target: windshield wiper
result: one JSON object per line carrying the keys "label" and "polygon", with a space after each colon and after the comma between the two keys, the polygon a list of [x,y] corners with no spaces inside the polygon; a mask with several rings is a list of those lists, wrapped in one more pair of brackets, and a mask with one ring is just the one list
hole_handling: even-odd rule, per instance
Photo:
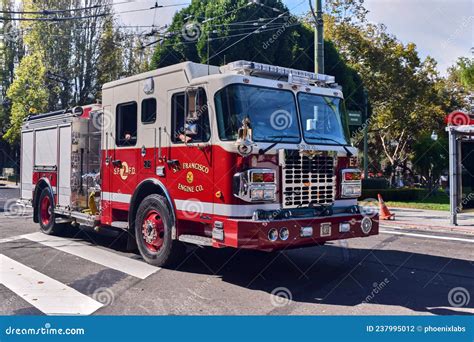
{"label": "windshield wiper", "polygon": [[339,146],[343,147],[347,154],[347,157],[352,157],[353,155],[353,153],[348,149],[346,145],[334,139],[325,137],[308,137],[311,139],[315,139],[319,140],[330,141],[334,142]]}
{"label": "windshield wiper", "polygon": [[279,140],[273,143],[265,149],[260,149],[259,154],[262,155],[266,153],[272,149],[277,145],[283,141],[283,139],[287,138],[294,139],[298,139],[301,137],[297,136],[282,135],[278,136],[273,136],[265,137],[265,140],[268,140],[279,139]]}

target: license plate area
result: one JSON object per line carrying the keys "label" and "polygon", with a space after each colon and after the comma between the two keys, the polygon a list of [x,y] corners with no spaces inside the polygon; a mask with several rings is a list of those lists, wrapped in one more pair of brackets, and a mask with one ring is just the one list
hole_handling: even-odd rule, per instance
{"label": "license plate area", "polygon": [[332,224],[330,223],[322,223],[320,227],[320,236],[323,237],[327,237],[331,236],[332,232]]}

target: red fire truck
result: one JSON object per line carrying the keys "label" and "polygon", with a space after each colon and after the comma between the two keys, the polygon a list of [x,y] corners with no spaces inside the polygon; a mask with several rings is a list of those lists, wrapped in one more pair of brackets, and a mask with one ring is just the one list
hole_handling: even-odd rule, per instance
{"label": "red fire truck", "polygon": [[34,208],[34,220],[45,234],[56,234],[68,224],[89,226],[94,228],[113,227],[126,230],[146,261],[155,265],[167,265],[177,260],[185,243],[217,247],[243,248],[269,251],[323,244],[327,241],[378,235],[378,219],[376,215],[363,215],[357,201],[361,193],[361,174],[356,156],[357,150],[350,145],[342,92],[331,76],[246,61],[237,61],[221,67],[186,62],[104,84],[102,104],[82,107],[30,117],[22,127],[21,198]]}

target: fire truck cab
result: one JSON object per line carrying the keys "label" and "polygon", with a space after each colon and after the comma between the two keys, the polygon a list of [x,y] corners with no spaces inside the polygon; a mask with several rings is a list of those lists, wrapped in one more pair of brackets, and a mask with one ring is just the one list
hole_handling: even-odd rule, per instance
{"label": "fire truck cab", "polygon": [[44,233],[52,234],[71,223],[99,228],[107,226],[126,230],[147,262],[160,266],[170,264],[178,259],[185,243],[217,247],[247,248],[268,251],[319,245],[331,240],[378,235],[378,216],[362,214],[356,199],[361,195],[361,174],[356,156],[357,150],[350,144],[342,92],[331,76],[246,61],[237,61],[221,67],[186,62],[104,84],[102,105],[94,105],[32,117],[25,122],[22,132],[22,172],[21,189],[22,199],[34,207],[34,218]]}

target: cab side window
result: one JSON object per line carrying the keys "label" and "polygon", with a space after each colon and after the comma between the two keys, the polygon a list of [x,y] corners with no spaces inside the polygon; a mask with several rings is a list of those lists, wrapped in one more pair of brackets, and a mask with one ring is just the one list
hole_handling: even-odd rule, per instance
{"label": "cab side window", "polygon": [[116,109],[116,146],[135,146],[137,142],[137,102],[130,102],[128,103],[119,104]]}
{"label": "cab side window", "polygon": [[144,124],[151,124],[156,122],[157,112],[157,103],[156,99],[152,98],[148,98],[150,99],[145,99],[142,101],[141,108],[141,122]]}
{"label": "cab side window", "polygon": [[204,89],[200,88],[196,88],[185,92],[174,94],[172,98],[172,139],[173,143],[191,143],[206,142],[210,140],[210,127],[208,110],[207,97]]}

